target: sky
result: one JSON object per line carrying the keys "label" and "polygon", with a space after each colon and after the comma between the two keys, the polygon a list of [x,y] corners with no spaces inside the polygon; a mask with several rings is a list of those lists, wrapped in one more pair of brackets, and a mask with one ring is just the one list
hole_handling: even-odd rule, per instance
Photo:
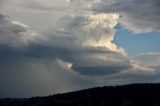
{"label": "sky", "polygon": [[45,96],[53,94],[68,92],[89,88],[103,86],[137,83],[151,83],[160,82],[160,27],[160,0],[0,0],[0,87],[0,98],[12,97],[20,98],[36,96]]}

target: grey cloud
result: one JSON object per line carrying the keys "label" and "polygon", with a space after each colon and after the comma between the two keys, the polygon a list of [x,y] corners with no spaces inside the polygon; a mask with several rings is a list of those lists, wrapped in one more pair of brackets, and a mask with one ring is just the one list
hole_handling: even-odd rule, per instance
{"label": "grey cloud", "polygon": [[120,73],[120,71],[123,71],[131,67],[127,66],[100,66],[98,67],[94,66],[92,67],[73,67],[74,70],[83,75],[92,76],[101,76],[105,75],[103,76],[107,75],[108,76],[114,74]]}
{"label": "grey cloud", "polygon": [[0,69],[1,67],[0,74],[0,86],[1,84],[0,91],[0,97],[20,97],[20,98],[24,97],[39,96],[43,96],[51,94],[66,92],[68,92],[74,90],[82,89],[90,87],[95,85],[95,81],[89,81],[84,77],[82,77],[74,73],[70,72],[68,72],[57,63],[54,58],[50,58],[50,60],[49,60],[45,58],[38,58],[38,59],[26,57],[13,58],[13,57],[7,60],[0,61]]}
{"label": "grey cloud", "polygon": [[[8,58],[13,56],[14,57],[19,57],[23,56],[35,58],[37,57],[46,58],[55,57],[71,63],[73,64],[73,67],[71,67],[72,70],[84,75],[94,75],[99,74],[97,75],[102,75],[106,74],[106,75],[122,73],[120,72],[131,68],[132,68],[132,63],[130,63],[130,61],[126,59],[126,57],[114,51],[109,50],[108,48],[99,47],[95,47],[85,46],[87,47],[82,46],[83,42],[85,42],[86,38],[88,39],[96,37],[98,38],[99,34],[97,34],[97,27],[92,30],[88,29],[91,33],[95,31],[96,29],[96,33],[95,36],[91,36],[83,27],[88,23],[85,22],[89,19],[88,18],[84,16],[72,17],[72,16],[67,18],[70,18],[66,19],[64,24],[63,22],[59,25],[66,25],[67,26],[62,26],[63,30],[60,30],[58,32],[54,33],[52,31],[45,37],[44,38],[46,39],[41,40],[41,42],[37,44],[33,43],[28,46],[24,48],[19,50],[7,48],[2,46],[1,52],[2,56]],[[13,30],[11,34],[15,33],[19,34],[19,32],[24,32],[26,31],[25,27],[22,27],[22,28],[18,25],[14,25],[14,23],[12,28],[12,24],[7,20],[10,20],[5,18],[3,15],[2,19],[5,23],[3,24],[9,23],[8,27],[6,24],[6,31],[8,28],[10,31],[10,25]],[[111,33],[110,33],[110,29],[105,28],[109,31],[103,33],[109,34],[113,34]],[[101,29],[101,28],[98,27],[100,34],[103,34]],[[19,38],[20,35],[19,35],[15,37],[15,38]],[[71,21],[67,21],[71,18]],[[117,58],[118,55],[121,58]],[[58,28],[60,29],[62,27],[61,26]],[[77,34],[76,36],[74,35]],[[10,55],[9,57],[7,56]],[[114,62],[117,61],[119,62]]]}
{"label": "grey cloud", "polygon": [[[101,2],[97,0],[98,1],[94,0],[93,2],[89,2],[81,0],[70,1],[70,3],[68,3],[64,0],[58,1],[59,2],[56,1],[56,5],[51,5],[54,4],[55,4],[55,1],[49,1],[51,0],[46,1],[46,5],[45,6],[43,2],[37,2],[29,1],[24,4],[28,4],[28,7],[33,9],[35,8],[38,10],[50,10],[63,11],[75,14],[82,14],[91,12],[102,13],[106,12],[107,13],[111,13],[115,12],[120,14],[121,16],[120,20],[119,22],[124,26],[131,31],[132,31],[135,33],[142,33],[154,31],[159,31],[160,28],[159,23],[160,15],[159,17],[160,11],[159,4],[160,4],[159,0],[140,0],[142,1],[136,0],[101,0]],[[92,5],[91,7],[87,7],[90,5]],[[35,4],[34,6],[32,5]]]}
{"label": "grey cloud", "polygon": [[[136,56],[131,59],[130,60],[132,66],[131,67],[126,69],[127,70],[120,71],[119,73],[108,75],[110,76],[105,76],[106,82],[110,84],[122,84],[139,83],[144,83],[159,82],[160,80],[160,61],[159,63],[160,58],[160,54],[158,53],[150,52],[152,53],[146,53],[140,54]],[[136,64],[137,64],[139,68],[136,68],[138,67],[133,65]]]}
{"label": "grey cloud", "polygon": [[43,11],[60,11],[58,12],[62,11],[67,10],[70,8],[68,6],[70,5],[64,0],[58,0],[60,1],[52,0],[40,1],[36,1],[28,0],[26,3],[25,1],[26,5],[25,4],[26,8],[34,10]]}
{"label": "grey cloud", "polygon": [[[52,0],[38,1],[34,0],[36,1],[29,0],[28,1],[24,1],[20,4],[24,6],[22,7],[25,7],[25,9],[33,11],[46,12],[50,11],[52,12],[54,11],[55,12],[68,13],[72,14],[71,13],[77,14],[75,13],[83,13],[88,12],[84,9],[87,9],[88,3],[84,1],[82,2],[78,0],[77,0],[73,2],[69,2],[66,0],[62,0],[56,1],[58,0]],[[19,2],[20,2],[20,0],[16,0]]]}
{"label": "grey cloud", "polygon": [[[7,17],[1,14],[0,15],[0,20],[5,20],[6,18]],[[1,23],[2,23],[2,22],[1,21]]]}
{"label": "grey cloud", "polygon": [[[55,45],[33,44],[22,49],[18,49],[5,47],[2,46],[0,53],[1,54],[0,57],[1,60],[7,60],[11,58],[21,58],[23,59],[24,57],[29,58],[39,59],[40,58],[53,58],[51,57],[59,58],[66,61],[73,63],[73,67],[72,68],[74,71],[84,75],[90,76],[94,75],[95,76],[104,75],[108,75],[112,73],[118,73],[123,69],[129,68],[129,61],[124,57],[121,55],[117,53],[110,51],[105,48],[97,47],[98,48],[93,47],[89,47],[83,48],[84,47],[74,45],[74,43],[67,43],[67,46],[74,46],[72,47],[65,47],[65,45],[59,45],[57,44],[63,41],[63,40],[67,40],[71,42],[71,41],[67,39],[64,37],[65,38],[57,39],[53,40],[57,45]],[[114,62],[115,57],[121,62]],[[106,59],[106,61],[105,61],[97,56],[102,56],[102,58]],[[107,60],[108,57],[114,60]],[[88,67],[93,70],[91,70],[86,70]],[[92,69],[95,68],[100,70],[94,70]],[[96,75],[97,71],[99,71],[98,74]],[[116,67],[117,70],[116,71],[114,67]],[[82,68],[84,69],[82,74]],[[102,72],[100,69],[103,69]],[[125,64],[120,64],[123,63]],[[125,65],[127,66],[122,66]],[[112,64],[112,68],[111,66]]]}
{"label": "grey cloud", "polygon": [[73,58],[72,57],[73,64],[72,69],[76,72],[83,75],[88,76],[109,76],[113,74],[118,74],[122,72],[120,71],[124,71],[129,69],[132,68],[130,61],[126,58],[126,57],[114,52],[91,52],[85,52],[78,55]]}
{"label": "grey cloud", "polygon": [[3,45],[13,47],[18,47],[22,46],[27,45],[35,39],[34,37],[36,36],[36,33],[33,31],[26,25],[20,22],[16,21],[11,21],[8,16],[7,16],[0,14],[0,45]]}
{"label": "grey cloud", "polygon": [[[103,25],[96,25],[98,26],[92,28],[86,27],[86,26],[91,23],[87,21],[92,21],[88,18],[91,16],[79,15],[81,16],[72,16],[64,17],[60,20],[58,28],[56,28],[60,30],[54,31],[57,33],[55,33],[51,30],[50,30],[46,33],[45,34],[49,35],[51,39],[49,39],[50,44],[51,48],[57,47],[57,50],[55,50],[56,55],[59,58],[69,62],[73,64],[73,67],[71,67],[72,70],[84,75],[90,76],[96,76],[96,73],[98,73],[97,76],[100,75],[108,75],[112,73],[120,73],[118,72],[124,69],[124,70],[130,67],[130,65],[129,61],[124,61],[127,60],[125,56],[122,56],[122,54],[107,47],[103,46],[92,46],[88,45],[84,46],[83,45],[87,40],[94,39],[98,41],[104,36],[108,37],[107,40],[110,41],[114,35],[114,30],[113,28],[105,27],[104,29]],[[120,62],[115,63],[114,64],[114,58],[116,62],[115,56],[116,58],[117,56]],[[107,21],[105,22],[111,22],[110,24],[112,25],[112,21],[113,21],[115,25],[114,18],[113,20]],[[116,72],[115,69],[110,69],[114,67],[113,66],[118,67]],[[121,62],[124,62],[125,65],[122,65]],[[64,52],[61,52],[60,54],[61,49]],[[103,61],[102,57],[103,58],[105,59]],[[110,67],[111,64],[113,67]],[[91,70],[86,70],[86,69],[90,69]],[[92,17],[96,17],[98,16],[94,16]],[[108,18],[105,20],[109,20]],[[53,55],[54,53],[50,53]],[[56,52],[60,52],[58,53],[56,53]],[[105,16],[108,17],[110,16]],[[108,57],[106,56],[109,55]],[[113,60],[109,60],[112,59],[113,59]],[[83,73],[82,71],[83,68]],[[98,71],[99,68],[99,73]]]}
{"label": "grey cloud", "polygon": [[[142,1],[136,0],[101,0],[101,2],[97,0],[95,0],[92,2],[88,2],[84,0],[75,0],[68,3],[64,0],[56,1],[57,0],[37,1],[30,1],[32,0],[26,1],[15,0],[11,3],[13,3],[13,6],[17,6],[15,7],[22,5],[22,7],[20,7],[16,10],[14,11],[18,11],[22,9],[23,11],[25,10],[24,7],[27,7],[27,9],[31,9],[32,10],[31,14],[35,8],[35,10],[43,10],[48,11],[52,10],[60,12],[67,12],[67,13],[76,15],[85,14],[93,12],[98,13],[102,13],[106,12],[107,13],[111,13],[115,12],[120,14],[121,16],[120,20],[119,22],[124,26],[131,31],[132,31],[135,33],[141,33],[155,31],[159,31],[160,27],[159,24],[160,18],[159,13],[160,15],[159,9],[160,11],[159,4],[159,0],[140,0]],[[83,8],[86,7],[89,5],[93,5],[92,6],[88,8]],[[15,5],[15,3],[20,3],[22,4],[17,4]],[[87,4],[86,5],[86,6],[83,5]],[[10,6],[6,7],[9,8],[9,7]]]}
{"label": "grey cloud", "polygon": [[107,0],[102,0],[101,4],[97,6],[93,7],[95,11],[100,12],[116,12],[120,14],[121,16],[120,23],[128,29],[136,33],[140,33],[156,31],[160,31],[160,27],[159,23],[160,19],[160,9],[159,4],[160,6],[160,1],[158,0],[115,0],[111,1]]}
{"label": "grey cloud", "polygon": [[[122,79],[124,81],[129,83],[134,82],[159,82],[160,80],[160,64],[159,59],[160,61],[160,55],[159,53],[155,53],[151,52],[152,53],[148,53],[140,54],[132,58],[131,61],[133,61],[133,62],[141,64],[141,69],[144,66],[149,68],[154,70],[147,71],[147,68],[146,68],[142,71],[137,70],[135,69],[131,69],[127,71],[122,73],[119,75],[115,76],[115,79]],[[113,76],[112,78],[114,78]]]}
{"label": "grey cloud", "polygon": [[160,53],[158,52],[151,52],[147,53],[142,53],[134,57],[133,60],[134,61],[141,63],[141,64],[154,65],[155,63],[160,64]]}
{"label": "grey cloud", "polygon": [[[36,59],[41,58],[58,58],[71,63],[73,64],[73,67],[71,67],[72,70],[82,74],[82,68],[84,69],[83,71],[83,75],[92,75],[93,72],[94,76],[96,74],[98,70],[95,69],[99,69],[98,75],[108,74],[108,75],[112,73],[120,73],[118,72],[122,70],[127,68],[129,63],[122,61],[126,58],[119,53],[111,50],[109,48],[103,47],[82,46],[82,45],[85,41],[86,36],[88,36],[87,40],[88,39],[92,38],[91,37],[95,38],[89,34],[87,34],[85,29],[83,29],[83,24],[88,19],[84,17],[78,17],[74,18],[74,20],[68,23],[68,22],[63,25],[66,25],[63,30],[58,32],[57,36],[57,32],[52,34],[52,30],[50,34],[48,33],[44,36],[38,36],[40,41],[39,43],[33,42],[29,43],[29,45],[23,47],[19,49],[20,48],[14,48],[10,47],[10,43],[13,43],[6,40],[9,36],[14,36],[16,41],[19,43],[19,39],[20,41],[22,40],[18,38],[22,35],[20,35],[20,32],[26,32],[27,29],[25,27],[17,25],[10,23],[9,19],[6,19],[4,15],[4,19],[7,21],[1,20],[2,23],[3,21],[6,27],[5,29],[0,29],[4,32],[2,36],[8,37],[4,40],[5,44],[1,45],[1,51],[0,49],[1,54],[0,58],[5,60],[12,58],[21,58],[23,59],[24,57],[28,58],[32,58]],[[118,61],[121,61],[116,63],[114,63],[114,61],[115,57],[120,57]],[[125,65],[125,63],[128,65],[124,66],[120,63],[120,62],[124,62]],[[70,32],[72,33],[66,34],[65,30]],[[79,35],[83,33],[79,32],[84,31],[84,35]],[[111,65],[117,67],[116,69],[110,66]],[[110,58],[114,60],[107,60],[107,58]],[[7,33],[8,29],[10,31],[8,35]],[[109,32],[105,32],[105,33],[109,34],[111,33]],[[26,38],[30,35],[25,35]],[[21,45],[24,45],[22,41]],[[106,60],[103,60],[104,56]],[[74,35],[74,34],[79,34],[75,36]],[[103,57],[98,57],[98,56],[102,56]],[[95,34],[97,37],[99,36]],[[107,35],[105,36],[109,36],[111,35]],[[106,71],[105,73],[105,69],[106,67]],[[85,69],[89,69],[88,71]],[[11,29],[12,27],[13,31]],[[72,27],[75,26],[77,27]],[[92,69],[95,68],[94,70]]]}

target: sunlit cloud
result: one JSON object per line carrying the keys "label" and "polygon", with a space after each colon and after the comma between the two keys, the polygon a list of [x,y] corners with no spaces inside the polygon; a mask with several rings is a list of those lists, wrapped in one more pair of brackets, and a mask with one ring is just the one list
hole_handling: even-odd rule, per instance
{"label": "sunlit cloud", "polygon": [[113,28],[117,25],[119,17],[119,14],[115,13],[99,13],[101,14],[96,14],[90,15],[86,23],[87,23],[85,27],[89,29],[94,29],[93,32],[95,31],[95,34],[98,28],[102,32],[98,33],[97,37],[89,39],[84,43],[84,46],[91,46],[100,47],[104,47],[112,51],[118,52],[124,55],[126,55],[126,53],[124,49],[119,47],[113,43],[112,42],[114,39],[115,33],[115,29]]}

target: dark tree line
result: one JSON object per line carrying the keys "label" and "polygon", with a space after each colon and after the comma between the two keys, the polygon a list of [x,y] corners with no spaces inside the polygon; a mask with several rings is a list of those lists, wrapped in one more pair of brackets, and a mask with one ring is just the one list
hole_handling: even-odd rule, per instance
{"label": "dark tree line", "polygon": [[53,95],[45,97],[36,97],[25,99],[1,99],[0,102],[0,106],[160,106],[160,84],[130,84],[132,85],[117,86],[103,87],[88,89],[74,92],[62,94]]}

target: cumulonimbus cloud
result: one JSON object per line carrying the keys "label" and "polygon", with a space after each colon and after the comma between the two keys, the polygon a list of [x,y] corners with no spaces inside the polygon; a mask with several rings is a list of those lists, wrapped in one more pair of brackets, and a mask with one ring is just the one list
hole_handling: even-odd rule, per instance
{"label": "cumulonimbus cloud", "polygon": [[[132,63],[127,59],[126,54],[124,50],[113,43],[112,42],[114,38],[115,34],[115,30],[114,28],[118,22],[119,15],[115,13],[101,13],[99,14],[86,14],[78,16],[72,16],[63,22],[62,26],[59,27],[56,32],[58,33],[51,34],[47,36],[40,36],[36,35],[36,37],[42,38],[40,43],[37,44],[35,43],[37,39],[34,41],[35,37],[31,35],[36,33],[29,28],[29,27],[19,22],[15,21],[9,21],[4,15],[0,22],[5,24],[6,28],[3,31],[3,35],[6,39],[2,40],[5,42],[3,45],[15,46],[24,45],[29,42],[33,42],[28,46],[23,48],[21,52],[18,52],[10,50],[10,56],[21,56],[20,53],[28,57],[32,56],[33,57],[39,57],[44,58],[55,57],[60,59],[63,61],[71,64],[69,68],[74,71],[87,76],[91,75],[107,75],[120,73],[122,71],[132,68],[142,71],[147,68],[138,68],[141,66],[136,65],[132,65]],[[10,36],[15,38],[15,42],[6,42]],[[6,50],[2,50],[2,54],[3,53],[7,54]],[[8,35],[7,29],[12,32]],[[24,38],[25,42],[22,42]],[[69,20],[69,22],[64,22]],[[12,30],[8,28],[14,29]],[[22,31],[19,29],[23,29]],[[23,32],[21,36],[21,32]],[[23,39],[20,38],[23,37]],[[68,70],[68,68],[65,69]]]}
{"label": "cumulonimbus cloud", "polygon": [[[52,35],[44,36],[34,35],[37,34],[27,26],[17,21],[11,21],[4,16],[3,15],[0,22],[4,24],[1,29],[2,34],[1,35],[1,40],[3,40],[2,44],[4,48],[1,52],[7,55],[21,57],[21,55],[29,57],[42,57],[40,58],[56,57],[72,64],[72,67],[70,67],[72,70],[82,74],[82,68],[83,70],[83,75],[90,75],[96,75],[97,71],[99,69],[98,75],[102,75],[105,73],[107,74],[112,73],[119,73],[119,68],[120,71],[129,67],[128,63],[123,65],[120,63],[127,60],[125,56],[125,51],[121,48],[117,47],[113,42],[115,32],[114,27],[116,26],[118,19],[118,14],[112,13],[114,14],[90,14],[82,16],[75,17],[71,16],[71,21],[62,26],[64,30],[59,30],[59,34],[63,33],[62,35]],[[21,48],[22,50],[5,49],[5,46],[12,46],[17,47],[27,45],[25,44],[29,44],[25,47]],[[119,67],[114,69],[115,71],[107,72],[114,67]],[[64,34],[65,31],[70,32],[69,35]],[[13,38],[12,41],[8,41],[9,37]],[[38,39],[42,41],[40,43],[36,43]],[[113,57],[120,57],[119,60],[115,58]],[[88,68],[92,70],[84,71]],[[110,57],[112,59],[106,59]],[[6,51],[10,51],[9,53]],[[92,69],[95,68],[96,70]],[[62,43],[63,40],[63,45]]]}
{"label": "cumulonimbus cloud", "polygon": [[[131,0],[127,2],[124,0],[113,0],[115,1],[107,0],[93,0],[93,2],[84,0],[71,0],[67,2],[64,0],[50,0],[38,1],[40,0],[32,1],[25,1],[15,0],[18,2],[9,1],[16,4],[20,7],[14,8],[16,12],[20,10],[25,14],[23,11],[27,8],[30,10],[41,10],[39,11],[26,11],[29,13],[34,14],[50,14],[54,15],[51,18],[56,16],[53,11],[56,10],[56,12],[63,11],[63,16],[57,23],[53,23],[57,27],[46,26],[50,28],[39,34],[30,27],[21,22],[11,20],[8,16],[0,15],[0,64],[0,77],[0,85],[4,85],[0,89],[0,95],[4,96],[9,95],[15,96],[16,94],[20,96],[29,95],[42,95],[52,93],[54,93],[93,86],[97,86],[95,83],[95,79],[90,82],[89,78],[101,78],[102,76],[106,77],[109,81],[117,83],[125,83],[147,81],[157,81],[160,74],[158,62],[154,58],[159,59],[159,54],[150,53],[137,56],[132,59],[129,59],[125,50],[114,43],[113,42],[115,35],[115,27],[119,22],[136,33],[154,31],[158,31],[159,28],[157,23],[155,23],[159,18],[155,14],[151,15],[152,20],[149,22],[149,17],[139,17],[138,14],[145,13],[146,10],[142,9],[142,11],[135,12],[136,10],[131,6],[126,6],[132,4],[136,5],[136,2],[142,2],[135,0]],[[144,58],[141,57],[150,57],[149,61],[150,64],[144,64]],[[154,1],[145,0],[149,6],[155,5]],[[146,13],[150,14],[158,9],[152,9]],[[146,24],[140,23],[141,20],[147,21]],[[24,94],[18,94],[19,91],[23,92],[28,91]],[[36,27],[40,29],[39,23]],[[137,9],[141,9],[138,4]],[[38,24],[41,20],[36,20]],[[30,23],[34,22],[31,18]],[[49,20],[44,18],[43,21]],[[44,17],[48,16],[43,15]],[[146,8],[145,4],[144,8]]]}

